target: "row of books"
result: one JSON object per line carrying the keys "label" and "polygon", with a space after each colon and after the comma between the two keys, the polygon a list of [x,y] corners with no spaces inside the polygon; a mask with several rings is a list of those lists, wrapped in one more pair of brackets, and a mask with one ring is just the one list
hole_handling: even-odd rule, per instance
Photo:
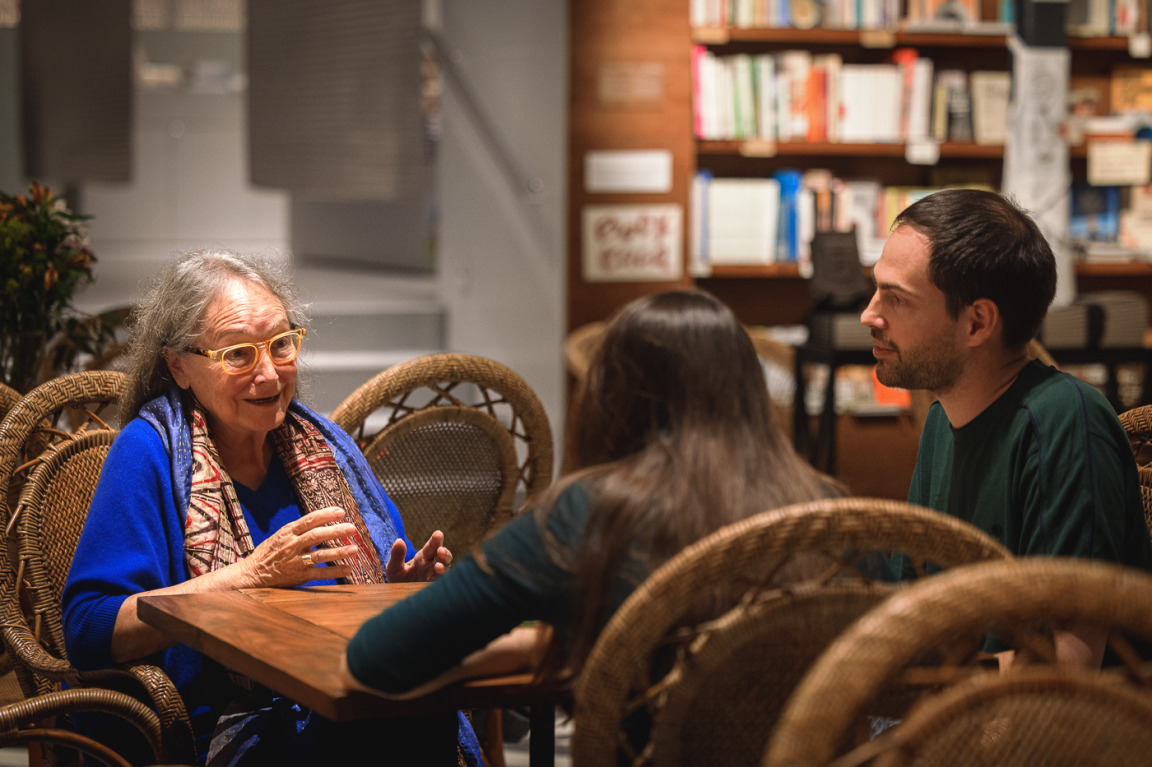
{"label": "row of books", "polygon": [[813,234],[826,231],[855,232],[861,263],[871,265],[878,259],[894,217],[912,203],[940,187],[885,186],[875,180],[844,180],[823,169],[808,170],[782,169],[767,178],[715,178],[706,170],[699,171],[694,179],[692,197],[690,257],[695,275],[707,275],[713,266],[748,266],[798,262],[803,272],[809,262]]}
{"label": "row of books", "polygon": [[[774,28],[896,29],[988,33],[1005,33],[1011,29],[1015,16],[1015,0],[999,0],[990,13],[979,0],[822,0],[690,0],[690,22],[697,27]],[[1067,34],[1081,36],[1129,35],[1148,30],[1148,0],[1068,0],[1065,19]]]}
{"label": "row of books", "polygon": [[795,49],[773,53],[718,56],[702,45],[692,50],[695,135],[704,140],[760,139],[785,142],[897,143],[931,139],[938,141],[973,141],[984,144],[1004,144],[1012,75],[1005,71],[935,70],[932,60],[907,47],[893,50],[890,63],[864,64],[844,63],[840,54]]}
{"label": "row of books", "polygon": [[903,0],[692,0],[690,8],[692,26],[703,27],[771,28],[811,28],[817,26],[850,29],[879,29],[894,28],[903,18]]}

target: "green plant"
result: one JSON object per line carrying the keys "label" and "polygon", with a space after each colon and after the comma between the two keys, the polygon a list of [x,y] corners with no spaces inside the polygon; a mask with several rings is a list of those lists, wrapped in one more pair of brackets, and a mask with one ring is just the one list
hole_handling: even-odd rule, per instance
{"label": "green plant", "polygon": [[72,301],[77,289],[93,281],[92,266],[96,259],[87,243],[86,216],[72,213],[63,198],[57,197],[46,187],[32,182],[28,192],[14,195],[0,193],[0,380],[23,393],[56,374],[74,367],[80,353],[97,354],[114,338],[116,319],[110,316],[86,315],[73,308]]}

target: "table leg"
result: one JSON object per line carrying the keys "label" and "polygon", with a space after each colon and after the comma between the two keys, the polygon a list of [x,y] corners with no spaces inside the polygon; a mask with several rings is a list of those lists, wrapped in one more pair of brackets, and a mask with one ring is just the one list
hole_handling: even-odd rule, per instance
{"label": "table leg", "polygon": [[793,425],[793,446],[799,455],[811,461],[809,419],[806,408],[806,392],[807,386],[804,357],[801,349],[797,348],[795,352],[794,369]]}
{"label": "table leg", "polygon": [[556,708],[554,704],[541,702],[531,704],[530,714],[529,764],[533,767],[553,767],[555,759],[555,722]]}
{"label": "table leg", "polygon": [[830,363],[825,390],[823,408],[819,418],[818,434],[811,464],[835,477],[836,469],[836,379],[837,365]]}

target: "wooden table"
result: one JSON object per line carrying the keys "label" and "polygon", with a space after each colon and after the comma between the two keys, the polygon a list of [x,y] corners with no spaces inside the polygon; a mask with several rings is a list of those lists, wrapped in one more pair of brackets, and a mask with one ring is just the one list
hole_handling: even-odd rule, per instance
{"label": "wooden table", "polygon": [[424,714],[453,714],[458,709],[498,708],[527,705],[532,707],[530,757],[532,765],[551,765],[554,760],[554,706],[563,696],[555,690],[534,684],[530,673],[472,680],[413,700],[390,700],[366,693],[345,691],[339,684],[337,674],[347,643],[363,622],[427,584],[406,584],[342,585],[286,589],[261,589],[140,597],[138,617],[172,638],[332,720],[345,721]]}

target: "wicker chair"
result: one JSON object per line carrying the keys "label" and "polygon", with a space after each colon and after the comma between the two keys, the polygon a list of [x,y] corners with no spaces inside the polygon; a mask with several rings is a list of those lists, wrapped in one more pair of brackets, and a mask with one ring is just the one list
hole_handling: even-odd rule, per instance
{"label": "wicker chair", "polygon": [[[31,560],[20,557],[19,542],[11,539],[34,502],[39,513],[51,516],[50,525],[62,527],[66,521],[81,527],[110,439],[110,425],[99,413],[117,399],[123,387],[124,375],[113,371],[87,371],[60,376],[34,389],[15,406],[0,425],[0,521],[6,532],[0,539],[0,628],[7,651],[12,657],[24,696],[32,697],[65,682],[71,686],[121,687],[126,684],[140,692],[140,700],[155,709],[161,722],[168,754],[181,762],[195,762],[192,730],[183,702],[173,683],[157,666],[138,664],[95,672],[79,672],[66,662],[59,626],[48,625],[58,619],[59,605],[31,614],[25,612],[25,601],[33,603],[34,593],[25,589],[37,583],[29,578]],[[80,529],[65,534],[54,527],[46,538],[60,537],[51,544],[70,559]],[[72,433],[60,427],[74,420],[78,412],[85,422]],[[67,570],[67,563],[57,563],[54,578],[58,585]],[[11,490],[19,485],[18,501],[10,506]],[[75,457],[82,462],[71,466],[68,459]]]}
{"label": "wicker chair", "polygon": [[[510,519],[519,497],[526,499],[550,483],[553,469],[552,435],[545,411],[532,389],[518,374],[496,361],[468,354],[433,354],[410,360],[379,373],[352,393],[333,413],[333,420],[354,436],[391,499],[398,505],[409,538],[419,546],[436,528],[444,531],[448,545],[457,554],[467,553],[491,531]],[[374,433],[369,426],[373,412],[383,409],[387,420]]]}
{"label": "wicker chair", "polygon": [[[1015,764],[1074,765],[1087,764],[1146,765],[1152,749],[1152,693],[1146,641],[1152,640],[1152,575],[1109,563],[1045,557],[976,564],[926,579],[876,607],[840,636],[818,659],[796,690],[783,713],[761,764],[771,767],[837,765],[933,765],[939,767]],[[1108,629],[1110,645],[1123,662],[1096,672],[1054,664],[1052,629],[1073,624]],[[872,741],[856,738],[877,696],[893,689],[918,690],[921,698],[897,724]],[[977,662],[984,635],[1002,636],[1016,649],[1016,659],[1007,674]]]}
{"label": "wicker chair", "polygon": [[101,743],[67,729],[63,729],[44,724],[68,715],[81,712],[106,714],[118,717],[132,725],[141,733],[151,747],[157,764],[170,763],[158,717],[154,711],[134,697],[114,690],[94,688],[75,688],[38,695],[21,702],[0,706],[0,747],[27,746],[35,743],[79,752],[112,767],[130,767],[130,763],[123,757]]}
{"label": "wicker chair", "polygon": [[756,764],[780,710],[807,667],[842,629],[899,587],[873,579],[859,568],[868,552],[902,550],[922,570],[926,561],[945,567],[1010,556],[1005,548],[976,528],[936,512],[889,500],[850,498],[798,504],[767,512],[722,529],[679,553],[648,577],[616,612],[602,632],[575,685],[575,728],[572,750],[574,764],[691,765]]}
{"label": "wicker chair", "polygon": [[1137,464],[1146,521],[1152,532],[1152,405],[1143,405],[1120,414],[1119,418],[1127,433],[1136,459]]}
{"label": "wicker chair", "polygon": [[0,420],[2,420],[21,398],[21,394],[7,385],[0,384]]}

